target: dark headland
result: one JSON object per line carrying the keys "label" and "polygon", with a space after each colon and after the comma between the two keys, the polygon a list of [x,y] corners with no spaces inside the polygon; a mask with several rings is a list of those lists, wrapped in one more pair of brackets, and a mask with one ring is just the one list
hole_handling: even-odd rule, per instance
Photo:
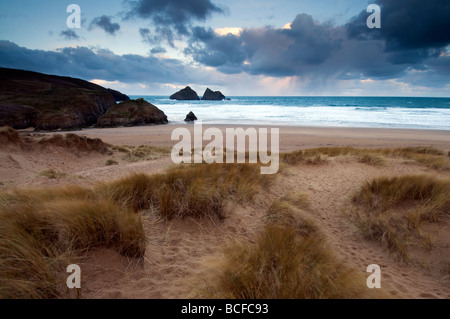
{"label": "dark headland", "polygon": [[[15,129],[22,129],[30,127],[40,130],[53,130],[62,129],[66,130],[83,128],[98,124],[97,120],[104,115],[113,107],[117,105],[116,101],[130,101],[129,97],[117,91],[105,88],[90,82],[75,78],[51,75],[28,71],[14,69],[0,68],[0,126],[9,126]],[[164,114],[154,106],[148,103],[148,105],[130,107],[130,114],[115,114],[120,113],[121,107],[115,108],[109,112],[110,126],[124,122],[129,125],[152,124],[160,124],[167,123],[167,119]],[[108,120],[104,118],[102,123]]]}

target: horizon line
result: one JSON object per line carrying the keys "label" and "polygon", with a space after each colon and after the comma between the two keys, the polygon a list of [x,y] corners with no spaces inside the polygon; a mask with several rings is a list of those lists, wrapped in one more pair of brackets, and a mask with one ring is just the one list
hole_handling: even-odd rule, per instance
{"label": "horizon line", "polygon": [[[302,98],[308,98],[312,97],[317,98],[435,98],[450,99],[450,96],[391,96],[387,95],[385,96],[379,95],[381,96],[366,95],[368,96],[362,95],[354,95],[356,96],[348,95],[344,95],[340,96],[336,95],[297,95],[299,96],[293,95],[227,95],[227,98],[240,97],[258,97],[267,98],[271,97]],[[159,97],[164,96],[170,97],[170,95],[162,94],[125,94],[131,96],[152,96]],[[184,100],[187,101],[189,100]]]}

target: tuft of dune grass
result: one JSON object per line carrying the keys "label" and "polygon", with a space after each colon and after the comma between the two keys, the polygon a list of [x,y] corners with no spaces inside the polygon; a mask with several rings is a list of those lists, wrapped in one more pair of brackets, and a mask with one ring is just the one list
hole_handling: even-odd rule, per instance
{"label": "tuft of dune grass", "polygon": [[112,159],[108,159],[105,161],[105,165],[107,166],[118,165],[118,162],[116,160]]}
{"label": "tuft of dune grass", "polygon": [[42,147],[46,147],[53,146],[62,147],[76,151],[81,152],[97,152],[101,154],[106,154],[110,153],[107,145],[102,140],[97,138],[93,139],[82,136],[75,134],[69,133],[64,135],[56,134],[49,137],[42,138],[39,143]]}
{"label": "tuft of dune grass", "polygon": [[425,154],[432,155],[436,155],[441,156],[439,155],[444,155],[444,152],[441,150],[437,149],[433,147],[406,147],[408,148],[404,148],[400,149],[401,152],[408,153]]}
{"label": "tuft of dune grass", "polygon": [[130,152],[128,148],[124,146],[112,146],[112,150],[114,150],[124,153],[128,153]]}
{"label": "tuft of dune grass", "polygon": [[100,183],[90,188],[77,186],[67,186],[55,188],[13,189],[0,193],[0,298],[56,298],[61,296],[61,274],[65,274],[65,267],[93,248],[105,247],[114,249],[124,256],[139,258],[145,254],[146,239],[139,211],[152,207],[167,219],[191,217],[195,218],[224,219],[224,200],[231,200],[244,203],[252,199],[261,186],[267,185],[268,180],[266,175],[261,175],[258,166],[245,164],[239,165],[215,165],[195,165],[173,169],[163,174],[152,175],[138,174],[116,181]]}
{"label": "tuft of dune grass", "polygon": [[390,251],[402,260],[409,260],[409,249],[414,243],[418,243],[429,250],[432,249],[431,234],[427,234],[422,227],[427,223],[447,223],[450,216],[450,180],[440,179],[424,175],[409,175],[391,178],[378,178],[364,184],[361,188],[352,198],[352,202],[356,205],[356,209],[350,210],[350,216],[359,228],[364,238],[379,242]]}
{"label": "tuft of dune grass", "polygon": [[115,147],[118,151],[126,153],[123,159],[132,162],[144,161],[149,160],[154,160],[166,156],[170,153],[171,149],[167,147],[161,147],[145,145],[138,146],[129,146]]}
{"label": "tuft of dune grass", "polygon": [[50,179],[55,179],[62,178],[67,176],[68,175],[64,172],[57,171],[53,169],[47,169],[38,173],[38,176],[41,176],[46,177]]}
{"label": "tuft of dune grass", "polygon": [[386,162],[384,158],[379,155],[368,153],[365,154],[360,156],[359,158],[359,162],[368,164],[374,166],[382,166],[386,164]]}
{"label": "tuft of dune grass", "polygon": [[315,152],[310,150],[299,150],[290,153],[286,153],[280,154],[280,158],[281,162],[287,164],[291,165],[295,165],[299,163],[302,163],[310,165],[318,165],[327,163],[327,160],[322,157],[323,155],[319,151]]}
{"label": "tuft of dune grass", "polygon": [[268,210],[266,218],[267,223],[254,242],[243,242],[235,241],[224,248],[224,257],[215,264],[216,276],[211,279],[212,284],[207,287],[204,295],[213,298],[248,299],[297,299],[360,298],[371,297],[363,278],[337,260],[330,250],[319,227],[307,211],[309,204],[304,194],[292,194],[274,202]]}
{"label": "tuft of dune grass", "polygon": [[17,131],[12,128],[8,126],[3,126],[1,127],[0,128],[0,142],[2,145],[12,143],[12,144],[21,145],[23,142]]}
{"label": "tuft of dune grass", "polygon": [[89,191],[78,188],[65,187],[63,191],[38,190],[34,191],[17,190],[6,195],[2,194],[0,202],[0,267],[0,298],[57,298],[60,292],[57,287],[60,283],[58,274],[62,274],[68,265],[85,251],[98,247],[108,247],[116,249],[121,254],[132,257],[142,256],[145,250],[145,237],[140,217],[131,211],[115,205],[109,201],[100,199],[90,200],[88,196],[95,197]]}
{"label": "tuft of dune grass", "polygon": [[237,202],[244,203],[251,200],[261,187],[268,184],[268,177],[260,174],[258,165],[242,164],[212,164],[210,165],[194,165],[187,167],[179,167],[162,174],[152,175],[138,174],[110,183],[97,185],[96,191],[106,197],[116,202],[122,202],[136,211],[154,207],[158,210],[162,217],[169,219],[177,217],[182,218],[190,217],[197,218],[224,219],[224,200],[230,198]]}
{"label": "tuft of dune grass", "polygon": [[361,162],[376,166],[380,166],[385,164],[385,157],[401,157],[418,163],[437,170],[447,171],[450,170],[450,159],[444,155],[444,151],[431,147],[418,147],[396,148],[384,148],[370,149],[347,147],[323,147],[314,149],[300,150],[288,153],[280,154],[280,159],[283,164],[294,165],[301,163],[308,164],[319,164],[326,163],[327,159],[322,157],[355,156]]}

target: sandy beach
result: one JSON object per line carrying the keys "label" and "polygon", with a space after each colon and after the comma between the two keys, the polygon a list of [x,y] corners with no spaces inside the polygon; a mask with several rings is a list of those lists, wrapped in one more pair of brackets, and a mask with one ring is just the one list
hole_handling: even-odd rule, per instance
{"label": "sandy beach", "polygon": [[[345,146],[375,148],[390,147],[432,146],[446,150],[450,149],[450,131],[428,130],[400,129],[360,128],[308,127],[282,126],[244,126],[222,125],[203,125],[203,131],[211,127],[220,128],[225,135],[226,128],[247,128],[252,127],[256,129],[263,128],[280,128],[280,152],[287,152],[299,149],[334,146]],[[104,142],[116,145],[142,145],[165,146],[173,146],[177,141],[171,141],[171,132],[178,127],[188,128],[193,133],[193,124],[183,125],[171,124],[160,126],[148,126],[121,128],[89,129],[71,132],[93,138],[101,138]]]}

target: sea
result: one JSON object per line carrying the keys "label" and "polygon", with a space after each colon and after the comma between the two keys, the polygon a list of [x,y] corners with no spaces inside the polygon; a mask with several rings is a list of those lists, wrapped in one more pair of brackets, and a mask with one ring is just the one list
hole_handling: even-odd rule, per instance
{"label": "sea", "polygon": [[158,107],[168,116],[169,123],[174,124],[184,123],[184,119],[191,110],[203,124],[262,125],[289,126],[333,127],[386,128],[422,129],[433,130],[450,130],[450,98],[416,97],[274,97],[241,96],[230,97],[231,100],[217,101],[179,101],[171,100],[166,96],[129,96],[133,99],[142,98]]}

